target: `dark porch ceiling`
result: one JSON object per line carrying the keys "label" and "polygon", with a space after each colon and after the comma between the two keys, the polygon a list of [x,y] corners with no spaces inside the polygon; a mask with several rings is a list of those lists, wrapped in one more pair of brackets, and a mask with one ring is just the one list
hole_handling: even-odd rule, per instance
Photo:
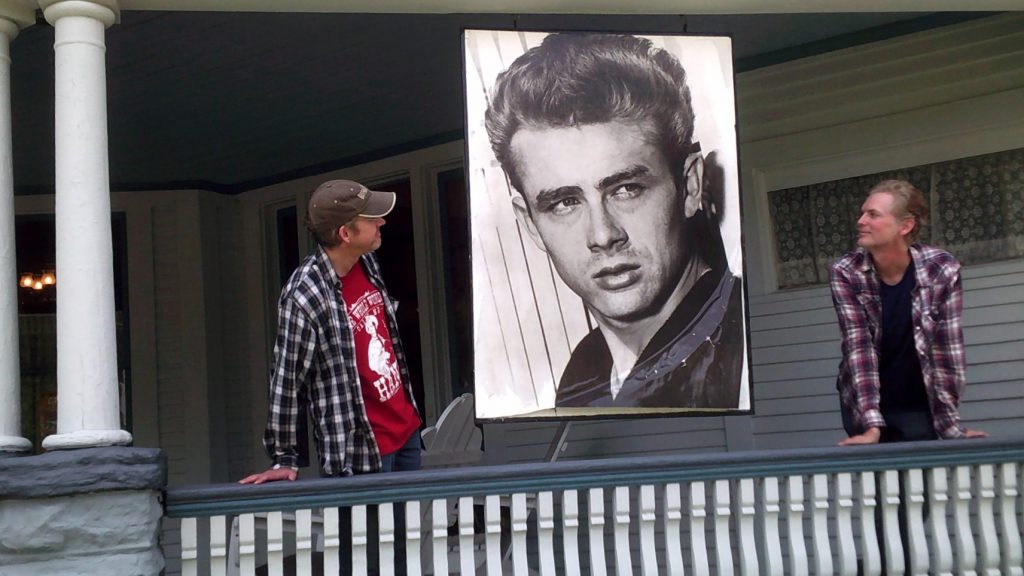
{"label": "dark porch ceiling", "polygon": [[[107,30],[108,115],[112,190],[203,188],[231,193],[462,137],[463,127],[460,30],[465,27],[511,28],[514,17],[499,15],[407,15],[124,12],[120,23]],[[738,70],[964,20],[979,14],[859,13],[711,16],[587,16],[553,15],[520,16],[515,23],[523,30],[569,29],[682,32],[732,34]],[[43,22],[25,30],[12,44],[12,104],[16,192],[21,194],[53,192],[53,29]]]}

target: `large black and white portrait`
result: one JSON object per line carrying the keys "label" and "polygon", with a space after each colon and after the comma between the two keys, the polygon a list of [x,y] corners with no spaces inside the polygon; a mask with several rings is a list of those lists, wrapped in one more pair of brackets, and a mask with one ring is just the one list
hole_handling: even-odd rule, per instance
{"label": "large black and white portrait", "polygon": [[465,30],[464,39],[467,139],[472,255],[476,411],[480,419],[731,413],[751,410],[748,375],[731,39],[720,37]]}

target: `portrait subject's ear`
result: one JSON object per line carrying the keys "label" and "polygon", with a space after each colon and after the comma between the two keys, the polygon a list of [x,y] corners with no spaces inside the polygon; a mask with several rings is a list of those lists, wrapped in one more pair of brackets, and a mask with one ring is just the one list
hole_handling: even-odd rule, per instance
{"label": "portrait subject's ear", "polygon": [[684,203],[685,214],[687,218],[692,218],[702,208],[703,194],[704,164],[703,157],[699,151],[687,157],[685,167],[685,177],[684,181],[686,197]]}
{"label": "portrait subject's ear", "polygon": [[547,253],[546,248],[537,230],[526,204],[526,200],[520,196],[514,196],[512,200],[513,207],[516,218],[520,226],[525,229],[538,248]]}

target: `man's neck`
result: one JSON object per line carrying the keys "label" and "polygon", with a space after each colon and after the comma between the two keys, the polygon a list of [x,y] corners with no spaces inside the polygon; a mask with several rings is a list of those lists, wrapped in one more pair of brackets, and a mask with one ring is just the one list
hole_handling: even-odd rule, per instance
{"label": "man's neck", "polygon": [[361,255],[348,249],[343,245],[323,248],[328,257],[336,274],[340,277],[346,276],[359,260]]}
{"label": "man's neck", "polygon": [[674,312],[702,275],[709,271],[710,267],[701,260],[694,258],[687,267],[675,289],[658,312],[650,317],[628,322],[620,322],[595,315],[596,320],[608,347],[613,363],[613,371],[623,379],[632,371],[633,367],[646,346]]}
{"label": "man's neck", "polygon": [[899,243],[883,249],[871,250],[870,253],[875,270],[883,282],[890,285],[895,285],[902,279],[911,261],[911,256],[908,246],[902,243]]}

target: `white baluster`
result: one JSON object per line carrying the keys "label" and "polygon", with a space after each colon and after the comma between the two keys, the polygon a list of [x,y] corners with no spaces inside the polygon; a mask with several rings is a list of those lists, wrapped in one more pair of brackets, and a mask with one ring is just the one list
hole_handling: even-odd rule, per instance
{"label": "white baluster", "polygon": [[815,573],[821,575],[828,574],[833,574],[832,556],[830,546],[828,524],[829,499],[828,476],[824,474],[817,474],[812,477],[812,520],[813,532],[812,537],[815,553]]}
{"label": "white baluster", "polygon": [[299,576],[309,576],[312,572],[312,511],[308,509],[296,510],[295,517],[296,541],[296,571]]}
{"label": "white baluster", "polygon": [[198,545],[197,522],[196,518],[183,518],[180,523],[181,543],[181,571],[183,576],[197,576],[198,572]]}
{"label": "white baluster", "polygon": [[780,492],[778,478],[772,477],[763,478],[762,486],[762,496],[760,505],[764,526],[764,530],[760,539],[765,559],[765,570],[768,575],[784,575],[784,569],[779,525],[780,507]]}
{"label": "white baluster", "polygon": [[567,576],[580,576],[580,557],[578,543],[579,519],[578,494],[577,490],[565,490],[562,496],[563,536],[563,559]]}
{"label": "white baluster", "polygon": [[283,535],[283,521],[282,512],[278,511],[267,513],[267,549],[268,571],[268,576],[283,576],[283,550],[284,546]]}
{"label": "white baluster", "polygon": [[209,520],[210,530],[210,572],[211,576],[226,576],[227,544],[226,532],[227,526],[226,521],[226,517],[222,515],[211,516]]}
{"label": "white baluster", "polygon": [[851,473],[838,473],[836,477],[836,532],[839,560],[839,573],[843,576],[855,576],[857,572],[857,559],[853,529],[852,517],[853,505],[853,482]]}
{"label": "white baluster", "polygon": [[708,548],[706,542],[705,524],[707,515],[705,486],[703,482],[691,482],[690,487],[690,534],[693,576],[705,576],[710,573],[707,552]]}
{"label": "white baluster", "polygon": [[730,484],[728,480],[716,480],[714,486],[714,522],[716,565],[718,574],[722,576],[732,576],[734,572],[729,523],[731,513],[730,508]]}
{"label": "white baluster", "polygon": [[512,528],[512,550],[513,570],[514,576],[526,576],[528,572],[527,547],[527,521],[526,494],[522,493],[512,494],[511,524]]}
{"label": "white baluster", "polygon": [[358,576],[365,576],[368,572],[368,549],[367,505],[358,505],[351,508],[352,542],[352,573]]}
{"label": "white baluster", "polygon": [[542,576],[555,576],[555,565],[553,536],[554,532],[554,516],[553,493],[548,491],[538,493],[537,500],[537,515],[538,549],[540,564],[540,571]]}
{"label": "white baluster", "polygon": [[639,497],[640,516],[639,527],[641,559],[641,575],[646,576],[656,576],[658,572],[658,566],[655,535],[656,529],[656,506],[655,487],[651,485],[645,485],[640,488]]}
{"label": "white baluster", "polygon": [[460,574],[472,574],[475,572],[474,511],[473,497],[465,496],[458,499],[458,521],[459,543]]}
{"label": "white baluster", "polygon": [[994,513],[994,502],[995,498],[994,485],[994,465],[987,464],[978,466],[978,491],[979,497],[977,513],[979,528],[979,535],[981,558],[980,573],[986,576],[998,576],[1000,563],[999,544],[996,533]]}
{"label": "white baluster", "polygon": [[502,572],[501,527],[501,497],[497,495],[488,495],[485,499],[486,560],[487,576],[501,576]]}
{"label": "white baluster", "polygon": [[898,476],[899,472],[894,470],[887,470],[882,473],[881,503],[883,522],[883,530],[886,570],[888,575],[903,575],[905,570],[904,563],[903,550],[899,528],[898,509],[900,498]]}
{"label": "white baluster", "polygon": [[[406,564],[407,576],[420,576],[422,572],[421,560],[422,546],[421,508],[419,501],[408,501],[405,505],[405,533],[404,537],[406,542]],[[397,538],[402,538],[402,535],[398,535]]]}
{"label": "white baluster", "polygon": [[340,531],[339,510],[335,507],[329,507],[323,509],[324,521],[324,549],[323,560],[324,574],[340,574],[341,572],[339,555],[341,542],[340,537]]}
{"label": "white baluster", "polygon": [[971,470],[969,466],[959,466],[955,469],[954,482],[955,497],[954,506],[954,514],[956,541],[956,574],[966,576],[976,576],[977,556],[971,525],[970,508],[972,497]]}
{"label": "white baluster", "polygon": [[1019,493],[1018,488],[1018,481],[1017,464],[1012,462],[1005,462],[1000,465],[1000,485],[1002,569],[1005,576],[1024,576],[1024,553],[1022,549],[1021,534],[1016,516],[1016,504]]}
{"label": "white baluster", "polygon": [[393,576],[395,573],[395,534],[394,507],[393,503],[387,502],[379,505],[377,510],[378,520],[378,561],[380,574],[383,576]]}
{"label": "white baluster", "polygon": [[739,541],[740,567],[741,574],[748,576],[756,576],[759,572],[759,565],[757,551],[757,540],[755,536],[755,488],[753,479],[742,479],[738,481],[739,495],[737,502],[738,513],[737,524],[737,532]]}
{"label": "white baluster", "polygon": [[904,472],[905,483],[907,496],[906,511],[907,533],[910,565],[907,573],[914,575],[927,575],[928,567],[928,551],[923,517],[924,489],[923,472],[919,469],[912,469]]}
{"label": "white baluster", "polygon": [[632,574],[632,564],[630,552],[629,537],[630,511],[629,487],[615,487],[614,492],[614,538],[617,575],[623,575]]}
{"label": "white baluster", "polygon": [[445,498],[432,500],[432,538],[434,574],[439,575],[445,575],[449,574],[448,558],[448,542],[447,544],[448,530],[447,502]]}
{"label": "white baluster", "polygon": [[590,574],[597,576],[606,576],[606,564],[604,542],[604,527],[605,523],[604,512],[604,503],[603,488],[593,488],[589,490],[588,499],[589,515],[588,519],[589,525],[588,531],[590,550]]}
{"label": "white baluster", "polygon": [[674,576],[683,576],[684,570],[681,543],[681,531],[682,509],[681,488],[678,483],[666,484],[664,495],[665,507],[663,519],[667,568],[667,573]]}
{"label": "white baluster", "polygon": [[787,478],[786,489],[787,511],[787,529],[790,570],[789,574],[796,576],[806,576],[808,572],[808,559],[805,545],[803,525],[804,499],[803,478],[799,476],[791,476]]}
{"label": "white baluster", "polygon": [[929,521],[932,549],[932,572],[938,576],[952,576],[953,558],[947,523],[948,483],[946,469],[939,467],[930,470],[928,475]]}
{"label": "white baluster", "polygon": [[254,576],[255,572],[255,556],[256,550],[255,527],[255,518],[254,514],[240,514],[238,518],[239,540],[238,552],[239,570],[240,576]]}
{"label": "white baluster", "polygon": [[875,576],[881,573],[881,561],[879,544],[879,536],[876,530],[876,517],[877,505],[875,472],[861,472],[859,481],[860,499],[861,559],[862,571],[865,576]]}

